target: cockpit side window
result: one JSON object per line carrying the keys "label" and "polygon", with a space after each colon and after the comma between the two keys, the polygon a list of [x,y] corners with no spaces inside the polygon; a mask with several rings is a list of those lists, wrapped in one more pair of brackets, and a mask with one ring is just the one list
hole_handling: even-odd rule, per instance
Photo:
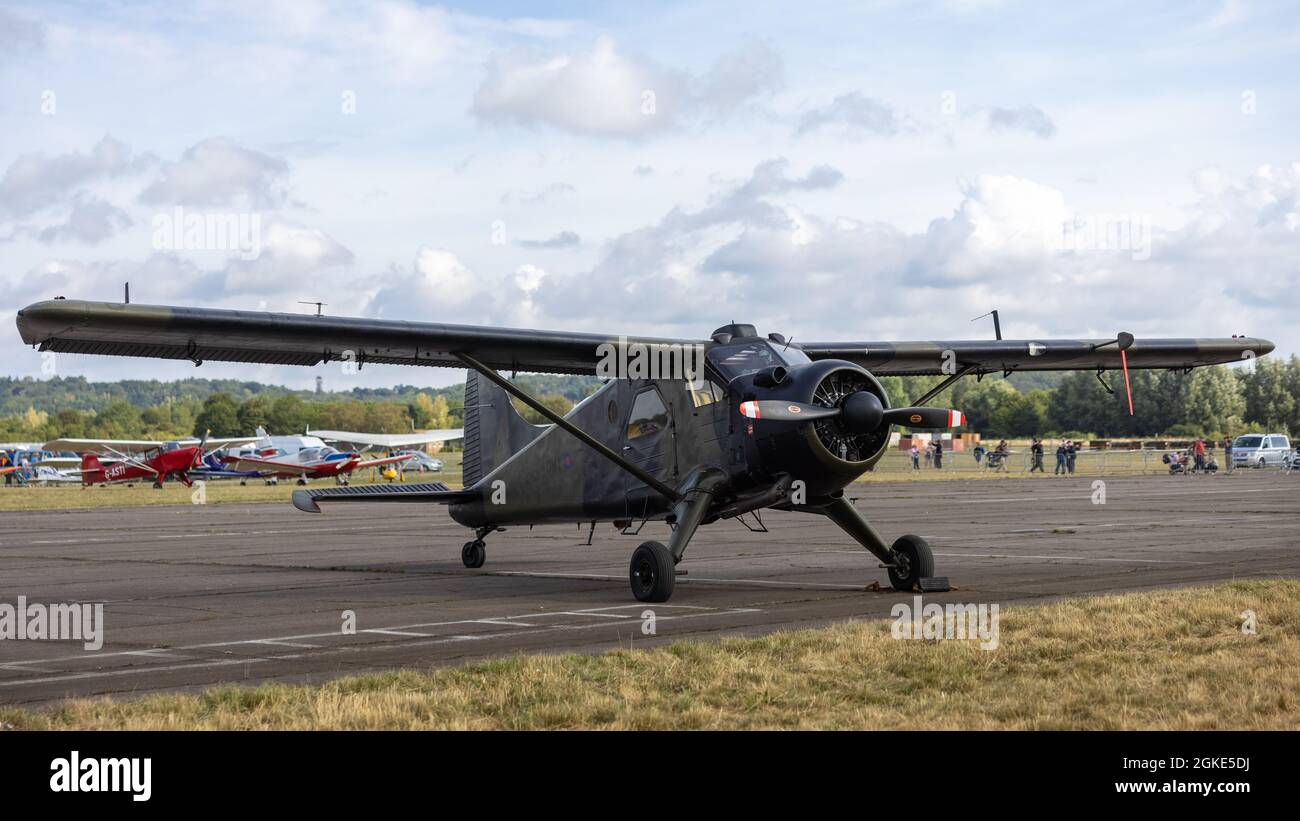
{"label": "cockpit side window", "polygon": [[660,432],[668,426],[667,409],[656,390],[650,389],[638,394],[633,404],[627,428],[627,440],[631,441]]}

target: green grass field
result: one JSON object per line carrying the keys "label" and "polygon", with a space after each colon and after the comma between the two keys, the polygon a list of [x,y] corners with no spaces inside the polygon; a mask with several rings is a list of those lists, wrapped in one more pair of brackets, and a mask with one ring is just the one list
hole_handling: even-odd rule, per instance
{"label": "green grass field", "polygon": [[[1300,581],[1278,580],[1071,600],[1049,605],[1002,609],[998,648],[984,651],[975,642],[895,640],[888,621],[860,621],[757,638],[680,642],[656,649],[522,657],[429,671],[407,670],[345,678],[318,686],[221,687],[198,694],[155,695],[135,700],[77,700],[40,713],[0,707],[0,721],[21,729],[763,729],[1136,729],[1300,729]],[[1242,632],[1242,613],[1249,609],[1258,616],[1256,635]]]}

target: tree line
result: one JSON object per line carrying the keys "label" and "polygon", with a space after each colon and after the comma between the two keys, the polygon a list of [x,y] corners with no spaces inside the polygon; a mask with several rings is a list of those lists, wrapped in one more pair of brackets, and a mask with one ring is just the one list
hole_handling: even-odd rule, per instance
{"label": "tree line", "polygon": [[[969,421],[967,427],[987,437],[1012,438],[1065,435],[1074,438],[1102,437],[1113,438],[1167,436],[1177,438],[1234,436],[1244,432],[1281,432],[1300,437],[1300,357],[1293,355],[1288,359],[1266,358],[1243,365],[1196,368],[1190,372],[1159,370],[1135,370],[1130,372],[1134,414],[1130,417],[1122,373],[1110,371],[1104,374],[1109,391],[1092,371],[1069,372],[1051,388],[1016,389],[1016,375],[1010,380],[991,375],[980,380],[967,376],[929,403],[962,409]],[[909,404],[939,382],[941,377],[911,378],[893,377],[881,379],[895,406]]]}
{"label": "tree line", "polygon": [[[357,389],[360,393],[317,393],[228,380],[184,380],[174,383],[140,380],[117,383],[90,383],[78,378],[47,380],[1,379],[0,441],[38,441],[60,438],[186,438],[210,430],[213,436],[248,436],[259,426],[276,435],[301,433],[310,428],[392,433],[464,426],[463,384],[441,389]],[[1254,431],[1300,433],[1300,357],[1268,358],[1242,366],[1198,368],[1192,371],[1131,371],[1134,415],[1129,417],[1121,374],[1107,372],[1111,394],[1090,370],[1057,375],[967,376],[929,402],[962,409],[969,421],[967,428],[991,438],[1068,435],[1072,437],[1216,437]],[[522,375],[513,380],[552,410],[563,413],[600,386],[595,377]],[[894,406],[909,405],[938,383],[942,377],[888,377],[881,379]],[[532,423],[544,422],[541,415],[517,403],[520,412]]]}

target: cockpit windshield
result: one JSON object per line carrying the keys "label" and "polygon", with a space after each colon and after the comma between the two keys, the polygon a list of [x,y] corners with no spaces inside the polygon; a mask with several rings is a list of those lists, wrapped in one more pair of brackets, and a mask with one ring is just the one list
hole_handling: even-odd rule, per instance
{"label": "cockpit windshield", "polygon": [[710,363],[729,380],[743,375],[750,374],[777,365],[789,366],[794,365],[805,364],[810,361],[798,348],[788,347],[784,353],[780,352],[764,340],[753,340],[731,345],[717,346],[708,351],[707,356]]}

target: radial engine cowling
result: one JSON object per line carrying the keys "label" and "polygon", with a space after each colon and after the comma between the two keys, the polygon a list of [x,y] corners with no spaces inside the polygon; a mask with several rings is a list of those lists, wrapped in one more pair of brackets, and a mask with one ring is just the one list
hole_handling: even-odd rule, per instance
{"label": "radial engine cowling", "polygon": [[818,419],[792,418],[754,420],[750,467],[771,478],[784,472],[803,482],[810,497],[837,491],[877,463],[887,450],[891,426],[880,419],[880,414],[890,407],[888,397],[878,380],[867,371],[851,363],[837,360],[823,360],[790,369],[783,379],[773,387],[769,378],[760,378],[742,389],[743,397],[755,401],[782,401],[839,410],[836,415]]}

